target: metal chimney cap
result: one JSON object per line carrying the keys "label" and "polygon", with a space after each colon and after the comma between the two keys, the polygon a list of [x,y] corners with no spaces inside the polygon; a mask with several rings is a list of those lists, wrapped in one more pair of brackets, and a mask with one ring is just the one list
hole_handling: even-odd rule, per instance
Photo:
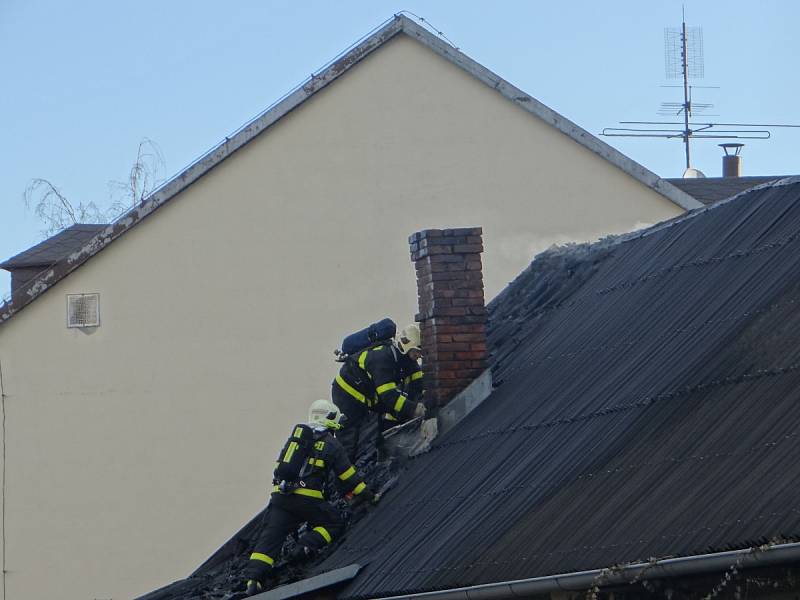
{"label": "metal chimney cap", "polygon": [[723,143],[717,145],[723,148],[726,156],[740,156],[741,148],[745,145],[742,143]]}

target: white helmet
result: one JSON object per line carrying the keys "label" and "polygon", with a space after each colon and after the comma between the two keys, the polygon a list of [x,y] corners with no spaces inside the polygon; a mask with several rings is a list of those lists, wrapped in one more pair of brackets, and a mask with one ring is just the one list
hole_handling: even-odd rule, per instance
{"label": "white helmet", "polygon": [[309,409],[308,418],[308,424],[313,427],[322,427],[335,430],[341,429],[342,413],[336,405],[329,401],[324,399],[313,401]]}
{"label": "white helmet", "polygon": [[403,354],[407,354],[410,349],[415,349],[421,352],[421,335],[419,327],[416,324],[412,323],[403,328],[397,338],[397,346]]}

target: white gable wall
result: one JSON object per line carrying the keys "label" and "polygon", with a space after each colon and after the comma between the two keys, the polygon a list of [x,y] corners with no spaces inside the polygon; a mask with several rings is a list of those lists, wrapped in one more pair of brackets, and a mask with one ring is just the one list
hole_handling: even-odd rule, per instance
{"label": "white gable wall", "polygon": [[[6,400],[5,558],[7,598],[121,598],[139,595],[188,574],[263,506],[272,462],[292,423],[303,418],[308,402],[327,395],[336,367],[331,355],[342,335],[388,314],[401,324],[413,318],[417,297],[406,237],[416,229],[482,225],[486,246],[484,276],[490,298],[530,262],[530,253],[557,241],[592,239],[676,216],[680,208],[402,34],[273,126],[0,327],[0,356]],[[99,292],[102,325],[91,333],[65,328],[66,293]]]}

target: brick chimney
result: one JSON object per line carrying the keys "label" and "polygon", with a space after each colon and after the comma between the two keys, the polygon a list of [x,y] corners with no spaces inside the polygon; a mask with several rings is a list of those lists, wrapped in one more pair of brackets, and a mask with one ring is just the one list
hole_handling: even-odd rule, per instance
{"label": "brick chimney", "polygon": [[485,308],[481,259],[480,255],[483,250],[481,227],[453,229],[429,229],[412,234],[409,239],[411,258],[415,265],[417,279],[419,310],[416,319],[420,324],[424,350],[423,369],[427,397],[431,405],[442,406],[485,371],[488,365],[486,337],[487,312]]}

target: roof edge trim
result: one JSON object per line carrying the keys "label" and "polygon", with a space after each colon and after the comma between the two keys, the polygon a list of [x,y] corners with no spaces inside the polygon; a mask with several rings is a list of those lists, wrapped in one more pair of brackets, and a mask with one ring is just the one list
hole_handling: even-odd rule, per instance
{"label": "roof edge trim", "polygon": [[102,231],[82,248],[37,277],[31,287],[13,301],[0,305],[0,326],[36,298],[151,213],[184,190],[209,171],[312,96],[402,31],[403,16],[395,15],[372,33],[358,42],[341,56],[324,66],[318,75],[312,74],[310,78],[290,92],[265,111],[211,149],[157,189],[140,205],[129,210]]}
{"label": "roof edge trim", "polygon": [[399,19],[404,33],[420,42],[431,50],[497,91],[508,100],[532,114],[614,165],[624,172],[668,199],[685,210],[700,208],[704,205],[691,196],[623,154],[576,124],[545,105],[439,38],[404,15],[399,15]]}
{"label": "roof edge trim", "polygon": [[768,566],[800,560],[800,543],[787,543],[771,546],[763,550],[759,547],[684,557],[663,559],[592,570],[472,586],[432,592],[383,597],[375,600],[419,599],[454,600],[501,600],[559,591],[583,591],[598,584],[602,587],[633,582],[638,580],[691,575],[726,570],[736,565],[740,568]]}

